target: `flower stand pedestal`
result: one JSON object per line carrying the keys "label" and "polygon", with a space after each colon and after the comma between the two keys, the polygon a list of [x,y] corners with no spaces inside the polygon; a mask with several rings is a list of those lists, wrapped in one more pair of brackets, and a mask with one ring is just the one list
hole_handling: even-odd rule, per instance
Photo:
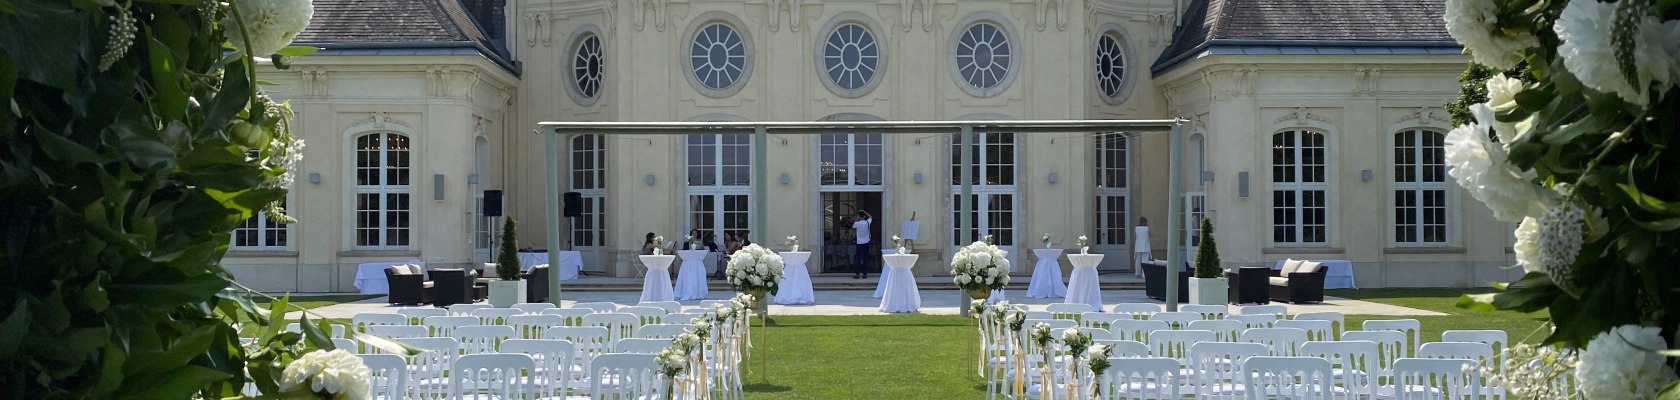
{"label": "flower stand pedestal", "polygon": [[502,308],[508,308],[515,304],[523,302],[527,297],[527,286],[525,281],[521,280],[494,280],[489,282],[489,302],[493,307]]}
{"label": "flower stand pedestal", "polygon": [[1228,282],[1227,278],[1190,278],[1188,283],[1190,299],[1193,304],[1214,305],[1224,305],[1228,303],[1228,297],[1229,293]]}

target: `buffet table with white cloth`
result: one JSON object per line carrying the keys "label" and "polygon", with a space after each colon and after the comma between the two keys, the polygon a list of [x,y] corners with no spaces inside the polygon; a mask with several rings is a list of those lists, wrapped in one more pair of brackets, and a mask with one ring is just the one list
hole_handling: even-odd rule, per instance
{"label": "buffet table with white cloth", "polygon": [[[1324,284],[1324,289],[1357,289],[1354,280],[1353,268],[1350,261],[1346,260],[1306,260],[1320,262],[1325,269],[1326,273]],[[1274,270],[1280,270],[1285,260],[1279,260],[1271,268]]]}
{"label": "buffet table with white cloth", "polygon": [[911,270],[919,256],[914,254],[888,254],[883,256],[888,271],[892,269],[880,307],[880,311],[890,313],[912,313],[919,312],[921,301],[914,276]]}
{"label": "buffet table with white cloth", "polygon": [[784,275],[779,285],[778,292],[773,299],[776,304],[787,305],[805,305],[814,304],[814,291],[812,283],[806,264],[810,257],[810,252],[791,252],[780,252],[784,265]]}
{"label": "buffet table with white cloth", "polygon": [[424,263],[416,259],[404,262],[386,262],[360,263],[352,284],[363,294],[389,294],[389,285],[384,270],[392,266],[406,264],[412,264],[424,267]]}
{"label": "buffet table with white cloth", "polygon": [[1067,294],[1067,287],[1062,280],[1062,274],[1058,260],[1063,250],[1046,248],[1047,249],[1033,249],[1033,253],[1037,256],[1038,260],[1031,277],[1026,297],[1033,298],[1064,298]]}
{"label": "buffet table with white cloth", "polygon": [[1073,266],[1068,287],[1065,303],[1089,304],[1096,310],[1104,310],[1100,289],[1099,277],[1096,268],[1103,258],[1104,254],[1070,254],[1066,256]]}
{"label": "buffet table with white cloth", "polygon": [[675,299],[679,301],[698,300],[704,300],[708,295],[707,277],[709,272],[705,266],[705,261],[710,251],[703,249],[695,250],[678,250],[677,255],[683,260],[675,284]]}
{"label": "buffet table with white cloth", "polygon": [[643,289],[639,302],[676,301],[668,269],[670,265],[675,259],[675,255],[640,255],[639,259],[647,268],[647,273],[644,279]]}

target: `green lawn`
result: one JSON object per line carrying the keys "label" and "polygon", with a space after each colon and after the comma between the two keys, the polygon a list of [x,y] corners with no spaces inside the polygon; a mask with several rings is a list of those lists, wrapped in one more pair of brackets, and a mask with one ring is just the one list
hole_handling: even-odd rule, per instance
{"label": "green lawn", "polygon": [[975,375],[978,339],[973,320],[955,316],[887,315],[883,316],[778,316],[771,319],[769,329],[759,329],[756,321],[752,331],[755,348],[744,373],[749,399],[972,399],[984,397],[984,381]]}
{"label": "green lawn", "polygon": [[[305,309],[311,309],[381,297],[380,295],[370,295],[355,294],[351,295],[331,295],[309,296],[294,296],[289,299],[289,304],[293,306]],[[256,297],[252,300],[258,305],[265,308],[269,306],[269,299],[261,297]],[[282,295],[273,295],[277,298],[285,297]]]}
{"label": "green lawn", "polygon": [[1448,330],[1479,329],[1492,329],[1505,330],[1512,342],[1536,342],[1545,336],[1540,330],[1545,313],[1526,314],[1506,311],[1484,312],[1461,309],[1455,306],[1459,295],[1467,293],[1489,293],[1491,289],[1431,289],[1382,289],[1328,290],[1325,295],[1394,305],[1444,313],[1449,315],[1404,317],[1357,315],[1349,315],[1346,322],[1350,328],[1358,330],[1364,320],[1406,318],[1418,319],[1422,325],[1422,339],[1426,342],[1439,341],[1441,332]]}

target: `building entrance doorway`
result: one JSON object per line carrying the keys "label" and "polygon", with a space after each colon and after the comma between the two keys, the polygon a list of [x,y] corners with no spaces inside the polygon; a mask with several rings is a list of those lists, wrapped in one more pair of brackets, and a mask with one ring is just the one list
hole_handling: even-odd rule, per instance
{"label": "building entrance doorway", "polygon": [[[882,217],[882,191],[870,192],[821,192],[822,211],[822,224],[820,254],[823,273],[853,272],[852,257],[856,247],[856,233],[853,228],[857,211],[861,209],[876,217],[870,229],[872,252],[877,253],[887,239],[881,236],[881,225],[886,222]],[[880,257],[866,257],[866,270],[873,274],[878,273],[879,262],[870,262]]]}

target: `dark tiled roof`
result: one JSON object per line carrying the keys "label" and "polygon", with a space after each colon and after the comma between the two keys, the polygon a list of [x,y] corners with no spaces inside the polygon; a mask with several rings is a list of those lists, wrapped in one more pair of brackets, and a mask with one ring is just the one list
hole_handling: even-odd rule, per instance
{"label": "dark tiled roof", "polygon": [[1446,33],[1443,18],[1445,0],[1192,0],[1172,41],[1152,68],[1157,75],[1218,43],[1265,42],[1270,46],[1290,46],[1289,42],[1298,42],[1302,46],[1334,46],[1338,43],[1350,46],[1404,47],[1429,42],[1450,42],[1454,40]]}
{"label": "dark tiled roof", "polygon": [[[296,38],[295,43],[309,45],[331,45],[329,49],[379,48],[399,43],[409,48],[425,48],[427,43],[436,43],[438,48],[470,46],[478,47],[481,54],[512,71],[514,66],[508,62],[503,48],[474,17],[461,0],[313,0],[314,13],[309,26]],[[464,0],[473,3],[474,8],[493,21],[486,21],[495,32],[500,32],[501,19],[491,17],[501,15],[501,11],[485,12],[493,5],[485,4],[495,0]]]}

